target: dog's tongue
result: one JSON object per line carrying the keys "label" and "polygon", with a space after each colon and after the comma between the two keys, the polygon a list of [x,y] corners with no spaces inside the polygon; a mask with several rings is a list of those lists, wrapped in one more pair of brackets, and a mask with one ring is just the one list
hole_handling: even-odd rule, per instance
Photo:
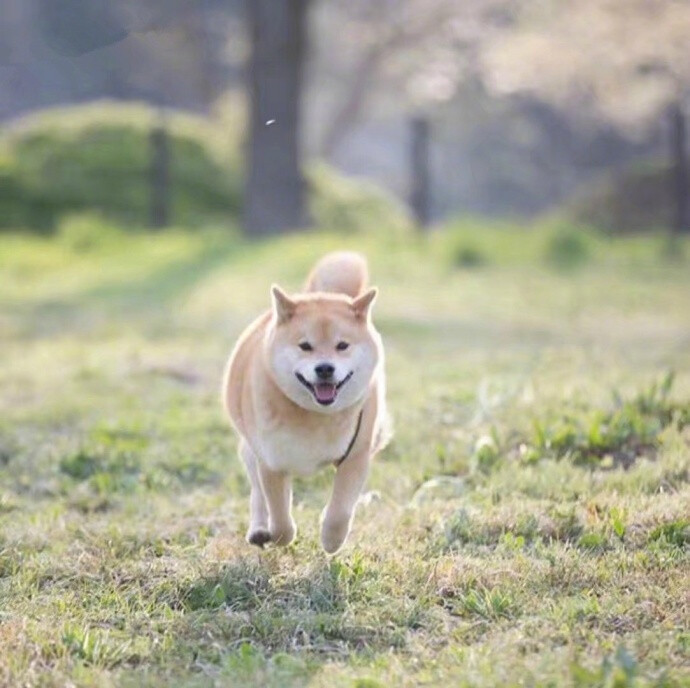
{"label": "dog's tongue", "polygon": [[336,393],[336,385],[329,383],[316,383],[314,387],[316,399],[320,402],[324,403],[331,402],[335,399]]}

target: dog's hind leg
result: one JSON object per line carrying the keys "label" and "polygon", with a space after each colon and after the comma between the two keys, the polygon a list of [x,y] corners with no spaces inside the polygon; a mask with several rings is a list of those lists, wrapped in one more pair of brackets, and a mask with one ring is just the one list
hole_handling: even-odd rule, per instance
{"label": "dog's hind leg", "polygon": [[290,477],[284,473],[272,471],[259,460],[258,465],[258,470],[269,513],[269,529],[271,540],[274,544],[283,546],[289,544],[294,539],[296,532],[296,527],[291,515],[292,490]]}
{"label": "dog's hind leg", "polygon": [[250,498],[250,522],[246,537],[247,541],[251,544],[261,547],[271,540],[268,524],[268,512],[258,470],[258,459],[247,443],[243,440],[240,445],[239,452],[245,464],[251,487]]}

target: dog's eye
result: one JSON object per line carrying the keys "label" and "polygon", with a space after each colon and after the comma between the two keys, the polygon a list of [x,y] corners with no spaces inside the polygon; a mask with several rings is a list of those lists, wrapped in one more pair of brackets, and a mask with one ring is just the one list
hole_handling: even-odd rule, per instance
{"label": "dog's eye", "polygon": [[349,348],[349,343],[344,341],[339,341],[336,346],[336,350],[340,351],[344,351]]}
{"label": "dog's eye", "polygon": [[307,352],[313,351],[313,347],[310,343],[305,341],[298,344],[299,347],[302,351]]}

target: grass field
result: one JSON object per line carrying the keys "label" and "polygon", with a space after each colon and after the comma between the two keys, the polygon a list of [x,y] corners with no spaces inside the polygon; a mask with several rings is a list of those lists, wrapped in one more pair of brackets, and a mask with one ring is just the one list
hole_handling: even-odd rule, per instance
{"label": "grass field", "polygon": [[[53,240],[5,233],[0,242],[0,683],[10,686],[412,686],[690,686],[690,271],[687,259],[663,260],[660,240],[633,238],[611,242],[588,236],[583,244],[535,231],[464,224],[426,240],[374,235],[352,239],[318,233],[247,245],[226,230],[127,235],[84,219],[67,224]],[[245,544],[248,486],[218,400],[221,371],[235,336],[267,302],[271,281],[296,290],[310,265],[323,251],[344,245],[366,251],[381,294],[375,316],[387,347],[390,401],[397,433],[391,445],[377,460],[345,552],[329,560],[318,547],[317,519],[331,485],[329,470],[296,484],[295,509],[299,537],[290,548],[259,551]]]}

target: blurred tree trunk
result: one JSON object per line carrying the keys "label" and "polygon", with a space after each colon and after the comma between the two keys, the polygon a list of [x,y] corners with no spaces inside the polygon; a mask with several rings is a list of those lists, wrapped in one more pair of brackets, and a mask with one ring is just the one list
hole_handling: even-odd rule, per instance
{"label": "blurred tree trunk", "polygon": [[269,234],[305,226],[308,222],[305,207],[305,186],[301,171],[300,140],[300,112],[303,68],[307,36],[306,23],[309,0],[248,0],[247,7],[249,15],[252,51],[249,63],[250,121],[244,221],[245,231],[251,235]]}
{"label": "blurred tree trunk", "polygon": [[671,105],[670,115],[673,196],[675,204],[674,232],[681,233],[690,231],[690,164],[688,160],[687,141],[687,125],[684,111],[680,102]]}
{"label": "blurred tree trunk", "polygon": [[430,167],[430,125],[428,119],[421,117],[414,117],[411,122],[411,136],[410,167],[411,185],[410,204],[419,227],[424,228],[428,226],[431,218],[431,190]]}

